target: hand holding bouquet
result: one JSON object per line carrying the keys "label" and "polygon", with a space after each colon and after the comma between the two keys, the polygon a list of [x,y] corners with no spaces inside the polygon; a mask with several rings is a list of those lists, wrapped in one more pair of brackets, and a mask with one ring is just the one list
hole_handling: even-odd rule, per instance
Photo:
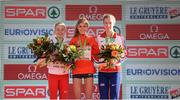
{"label": "hand holding bouquet", "polygon": [[28,45],[28,49],[29,47],[36,56],[37,58],[33,61],[35,62],[39,60],[37,59],[43,58],[47,59],[45,60],[46,62],[50,59],[50,55],[56,50],[56,48],[53,42],[53,40],[52,42],[48,36],[48,34],[47,34],[43,37],[38,37],[35,39],[33,39],[33,42],[28,44],[27,47]]}
{"label": "hand holding bouquet", "polygon": [[112,42],[114,43],[105,44],[107,45],[102,45],[100,49],[100,53],[98,55],[99,58],[103,58],[104,59],[103,63],[104,61],[106,63],[106,67],[109,68],[114,68],[115,67],[117,62],[121,60],[120,59],[124,57],[125,56],[125,52],[124,48],[120,45],[116,43]]}
{"label": "hand holding bouquet", "polygon": [[76,58],[80,57],[79,56],[79,53],[76,46],[74,45],[69,45],[69,46],[64,44],[62,49],[59,49],[58,52],[58,60],[66,64],[67,66],[68,64],[68,68],[66,69],[74,69],[75,67],[74,63]]}
{"label": "hand holding bouquet", "polygon": [[[64,44],[64,46],[61,40],[57,38],[56,37],[57,42],[55,43],[51,40],[50,39],[47,34],[43,37],[38,37],[35,39],[33,39],[33,42],[28,44],[28,46],[37,57],[34,61],[34,62],[38,61],[38,64],[37,64],[39,67],[43,67],[47,65],[47,63],[53,62],[54,63],[58,62],[64,64],[65,68],[66,67],[65,69],[71,69],[75,68],[75,67],[74,63],[76,58],[79,57],[79,53],[75,45],[71,45],[69,46]],[[60,67],[60,64],[59,65]]]}

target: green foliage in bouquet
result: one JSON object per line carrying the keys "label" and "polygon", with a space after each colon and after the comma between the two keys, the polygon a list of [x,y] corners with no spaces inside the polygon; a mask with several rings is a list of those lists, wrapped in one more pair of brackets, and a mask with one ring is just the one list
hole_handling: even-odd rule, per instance
{"label": "green foliage in bouquet", "polygon": [[58,53],[59,51],[58,55],[59,53],[59,55],[58,59],[62,62],[68,65],[72,65],[70,67],[70,69],[74,69],[75,67],[75,63],[74,65],[75,59],[79,57],[79,53],[76,46],[74,45],[69,45],[69,46],[64,44],[63,47],[64,48],[59,49]]}
{"label": "green foliage in bouquet", "polygon": [[98,55],[99,58],[104,58],[105,61],[110,61],[110,59],[114,59],[119,60],[123,57],[125,56],[124,51],[125,50],[121,47],[122,46],[115,43],[108,43],[110,44],[103,45],[101,46],[100,53]]}
{"label": "green foliage in bouquet", "polygon": [[106,62],[107,63],[107,67],[111,67],[114,65],[112,65],[114,62],[121,61],[119,60],[125,56],[125,51],[123,47],[122,49],[122,46],[116,43],[108,43],[110,44],[102,45],[100,51],[101,52],[97,55],[99,58],[103,58],[105,60],[102,62]]}
{"label": "green foliage in bouquet", "polygon": [[31,49],[35,56],[36,54],[37,58],[33,61],[35,62],[39,60],[38,59],[42,58],[46,58],[45,63],[50,62],[56,62],[56,61],[66,64],[64,65],[69,65],[67,66],[71,67],[66,69],[74,69],[75,67],[75,63],[74,65],[75,59],[79,57],[79,53],[75,45],[68,45],[70,46],[63,44],[63,40],[60,39],[56,37],[57,42],[55,43],[51,40],[50,39],[48,36],[48,34],[47,34],[43,37],[38,37],[35,39],[33,39],[33,42],[28,44],[27,46]]}
{"label": "green foliage in bouquet", "polygon": [[42,37],[38,37],[35,39],[33,39],[33,42],[28,44],[28,46],[27,44],[28,48],[30,48],[34,54],[35,55],[38,57],[34,60],[35,63],[38,59],[42,58],[46,58],[46,62],[50,59],[50,55],[56,50],[56,47],[54,43],[53,44],[53,40],[52,42],[48,36],[48,34],[46,34],[46,35]]}

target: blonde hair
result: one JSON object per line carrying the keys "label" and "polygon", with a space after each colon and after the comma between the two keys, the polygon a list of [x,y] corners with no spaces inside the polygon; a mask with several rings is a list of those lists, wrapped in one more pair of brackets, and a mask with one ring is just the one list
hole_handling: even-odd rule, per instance
{"label": "blonde hair", "polygon": [[103,23],[105,19],[108,18],[112,19],[112,22],[114,23],[112,23],[114,26],[116,22],[116,18],[111,14],[104,14],[103,17]]}
{"label": "blonde hair", "polygon": [[79,28],[77,28],[80,23],[85,23],[89,28],[89,23],[87,19],[85,17],[81,17],[77,22],[75,28],[74,37],[78,36],[80,33],[78,29]]}
{"label": "blonde hair", "polygon": [[60,25],[65,27],[66,29],[66,25],[62,22],[57,22],[54,27],[55,28],[58,26],[56,25]]}
{"label": "blonde hair", "polygon": [[55,30],[58,25],[59,25],[63,26],[66,31],[66,25],[62,22],[57,22],[54,26],[54,31],[53,33],[56,37]]}

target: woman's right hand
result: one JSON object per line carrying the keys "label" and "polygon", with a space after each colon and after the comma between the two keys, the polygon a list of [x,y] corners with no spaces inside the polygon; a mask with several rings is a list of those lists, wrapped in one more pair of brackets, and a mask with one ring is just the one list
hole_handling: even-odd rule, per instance
{"label": "woman's right hand", "polygon": [[98,69],[100,70],[104,68],[107,68],[107,63],[100,63]]}
{"label": "woman's right hand", "polygon": [[36,65],[38,67],[43,67],[47,66],[45,59],[39,59]]}

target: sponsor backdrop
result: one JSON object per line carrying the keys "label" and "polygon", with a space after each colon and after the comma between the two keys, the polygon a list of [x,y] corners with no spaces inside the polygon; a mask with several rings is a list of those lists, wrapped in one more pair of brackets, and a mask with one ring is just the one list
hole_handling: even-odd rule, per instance
{"label": "sponsor backdrop", "polygon": [[[114,30],[118,33],[123,35],[126,39],[126,43],[128,55],[127,61],[123,64],[122,73],[123,77],[122,80],[121,99],[128,99],[179,99],[180,93],[180,19],[180,1],[176,0],[165,0],[161,1],[147,0],[93,0],[47,0],[43,1],[39,0],[28,0],[24,1],[20,0],[5,0],[1,2],[1,10],[0,17],[1,15],[0,36],[0,51],[1,56],[0,65],[0,99],[6,99],[11,98],[18,99],[22,98],[39,99],[47,99],[49,98],[47,78],[47,68],[35,69],[33,61],[35,58],[31,50],[26,47],[28,43],[38,36],[42,36],[47,33],[52,36],[54,24],[58,21],[64,22],[67,26],[67,30],[65,38],[67,42],[71,39],[74,34],[74,27],[79,17],[84,16],[90,21],[90,27],[88,30],[88,34],[96,37],[96,36],[104,31],[102,24],[102,18],[104,13],[111,13],[116,17],[117,21]],[[97,72],[94,76],[94,86],[93,99],[99,99],[98,87]],[[72,85],[72,79],[70,74],[70,89]],[[86,96],[82,93],[82,100]],[[72,97],[72,89],[70,92]]]}

